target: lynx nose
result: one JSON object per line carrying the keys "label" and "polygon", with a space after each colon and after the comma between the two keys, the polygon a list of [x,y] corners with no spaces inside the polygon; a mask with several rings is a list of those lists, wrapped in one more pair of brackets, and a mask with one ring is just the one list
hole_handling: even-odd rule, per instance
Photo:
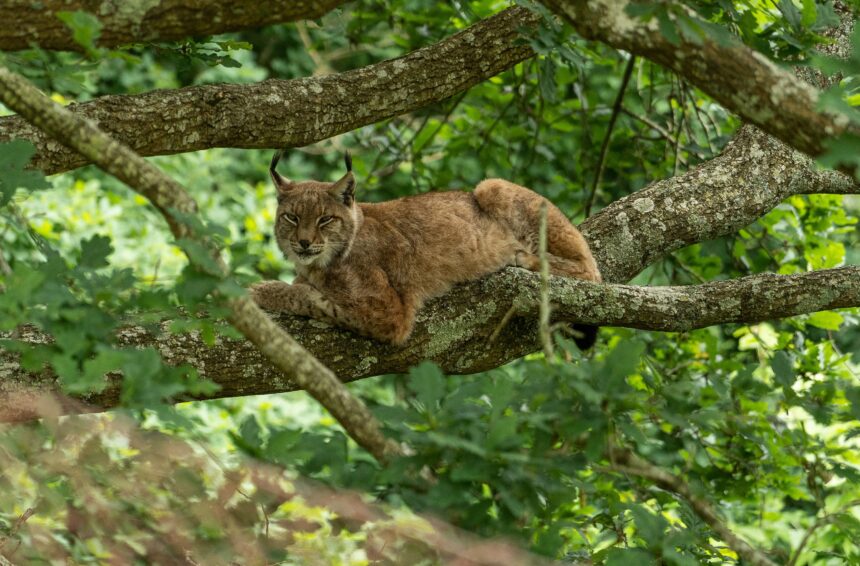
{"label": "lynx nose", "polygon": [[304,249],[306,249],[309,247],[310,243],[308,240],[300,240],[299,242],[300,246]]}

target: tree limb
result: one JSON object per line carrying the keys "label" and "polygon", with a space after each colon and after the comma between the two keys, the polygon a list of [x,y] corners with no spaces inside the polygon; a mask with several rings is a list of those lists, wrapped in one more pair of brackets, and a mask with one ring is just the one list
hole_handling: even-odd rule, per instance
{"label": "tree limb", "polygon": [[[210,273],[225,279],[230,274],[218,251],[211,246],[204,235],[198,234],[194,228],[183,220],[181,214],[190,215],[197,211],[196,203],[176,181],[126,147],[111,138],[87,120],[54,103],[23,78],[0,66],[0,101],[54,138],[86,156],[106,172],[115,176],[149,199],[166,219],[176,239],[192,239],[209,251],[217,266],[218,273]],[[360,399],[352,395],[336,376],[267,316],[247,295],[220,298],[230,311],[230,321],[269,361],[294,382],[306,390],[330,412],[357,443],[383,462],[387,454],[399,452],[398,444],[386,439],[377,420]],[[187,254],[190,264],[204,272],[212,271],[192,254]]]}
{"label": "tree limb", "polygon": [[[799,79],[791,72],[779,67],[764,56],[728,35],[719,42],[705,31],[693,37],[679,33],[679,44],[673,44],[662,32],[655,17],[647,22],[630,16],[625,10],[633,3],[626,0],[541,0],[567,21],[585,38],[599,41],[653,61],[678,73],[727,108],[779,139],[811,156],[817,156],[825,152],[825,142],[844,133],[860,135],[860,128],[845,115],[818,110],[819,94],[815,88]],[[854,174],[854,165],[845,165],[839,170]],[[682,13],[685,7],[670,4],[665,5]],[[677,22],[678,15],[673,12],[671,18]]]}
{"label": "tree limb", "polygon": [[[481,280],[460,285],[450,293],[429,303],[419,314],[414,334],[403,348],[386,345],[316,321],[289,315],[277,315],[277,322],[344,382],[387,373],[402,373],[424,360],[434,361],[448,374],[468,374],[494,368],[539,349],[538,316],[540,297],[540,276],[520,269],[509,268]],[[665,331],[683,331],[723,323],[750,323],[829,309],[860,306],[860,267],[847,267],[787,276],[766,274],[684,287],[647,287],[596,283],[553,277],[549,293],[557,320]],[[166,331],[169,321],[164,323],[164,332],[154,335],[140,327],[128,327],[117,335],[121,346],[156,346],[168,364],[191,363],[205,376],[223,387],[213,397],[228,397],[289,391],[304,388],[299,382],[275,368],[251,343],[221,337],[209,348],[197,334],[173,335]],[[55,388],[55,377],[47,368],[36,375],[20,368],[14,355],[0,350],[0,406],[6,409],[0,420],[31,419],[35,409],[24,403],[8,401],[29,387]],[[104,392],[84,399],[101,409],[118,405],[119,385],[113,382]],[[20,328],[19,339],[28,342],[46,342],[46,336],[33,328]],[[519,314],[503,327],[494,341],[489,339],[514,303]]]}
{"label": "tree limb", "polygon": [[[76,114],[92,120],[107,133],[142,156],[173,154],[216,147],[271,148],[302,146],[441,101],[501,72],[534,55],[532,49],[524,42],[518,30],[537,25],[539,18],[524,8],[511,8],[484,20],[444,40],[401,57],[335,75],[289,80],[271,80],[249,85],[210,85],[155,91],[137,95],[104,96],[93,101],[68,107]],[[68,170],[90,163],[87,158],[57,143],[19,117],[0,117],[0,142],[17,138],[30,140],[38,148],[31,164],[49,174]]]}
{"label": "tree limb", "polygon": [[765,554],[751,546],[744,540],[737,535],[724,523],[710,503],[694,494],[689,485],[680,477],[672,474],[642,459],[632,452],[627,450],[614,450],[611,455],[613,460],[612,469],[617,472],[639,476],[652,482],[663,489],[680,496],[688,503],[697,516],[712,528],[715,533],[735,552],[747,563],[756,566],[777,566]]}
{"label": "tree limb", "polygon": [[597,260],[605,281],[627,282],[643,269],[671,252],[692,244],[735,233],[739,229],[750,224],[771,210],[787,197],[797,194],[829,193],[834,194],[859,194],[860,186],[846,175],[830,170],[821,170],[806,156],[752,126],[745,126],[720,155],[678,176],[654,182],[645,188],[614,202],[585,221],[580,227]]}
{"label": "tree limb", "polygon": [[129,43],[178,40],[190,37],[212,35],[284,22],[318,18],[347,0],[271,0],[262,4],[254,0],[160,0],[147,2],[115,0],[43,0],[39,2],[28,0],[8,0],[0,4],[0,21],[15,23],[0,27],[0,50],[9,51],[27,49],[34,45],[42,49],[80,51],[82,47],[73,40],[72,31],[56,16],[59,11],[84,11],[96,16],[103,26],[97,44],[103,47],[113,47]]}

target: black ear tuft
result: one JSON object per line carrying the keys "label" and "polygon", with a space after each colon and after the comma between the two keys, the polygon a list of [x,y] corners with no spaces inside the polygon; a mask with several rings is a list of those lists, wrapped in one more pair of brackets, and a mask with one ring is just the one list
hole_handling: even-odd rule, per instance
{"label": "black ear tuft", "polygon": [[351,172],[352,170],[352,160],[351,155],[349,151],[346,151],[344,158],[345,163],[347,171],[347,172]]}

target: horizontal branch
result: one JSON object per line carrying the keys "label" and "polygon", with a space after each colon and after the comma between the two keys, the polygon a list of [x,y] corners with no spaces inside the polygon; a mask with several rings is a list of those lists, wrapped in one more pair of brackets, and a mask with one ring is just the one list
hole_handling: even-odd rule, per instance
{"label": "horizontal branch", "polygon": [[[385,345],[316,321],[288,315],[275,317],[282,327],[344,382],[382,374],[404,372],[424,360],[434,361],[448,374],[467,374],[494,368],[540,348],[537,327],[540,281],[535,273],[509,268],[481,280],[460,285],[443,298],[433,301],[419,313],[415,332],[403,348]],[[836,308],[860,306],[860,267],[847,267],[787,276],[767,274],[685,287],[647,287],[591,283],[573,279],[553,278],[550,291],[556,317],[561,320],[663,331],[683,331],[723,323],[749,323]],[[129,327],[118,334],[121,345],[157,347],[169,364],[193,362],[202,375],[222,385],[214,397],[228,397],[299,390],[297,384],[283,375],[249,342],[221,338],[210,348],[196,335],[152,334],[141,327]],[[54,377],[48,369],[36,375],[22,370],[11,353],[0,351],[0,407],[5,407],[4,419],[18,419],[31,416],[33,409],[24,403],[4,403],[3,398],[33,387],[54,388]],[[112,407],[118,403],[119,390],[115,382],[103,392],[86,400],[99,407]],[[33,328],[22,328],[18,336],[28,342],[44,342],[45,336]],[[519,314],[500,330],[495,340],[490,339],[512,305],[517,305]]]}
{"label": "horizontal branch", "polygon": [[[444,40],[401,57],[339,74],[291,80],[271,80],[249,85],[210,85],[149,92],[144,94],[107,96],[69,107],[74,113],[92,120],[111,136],[143,156],[174,154],[216,147],[255,148],[259,149],[303,146],[441,101],[504,71],[534,54],[518,31],[524,27],[537,25],[538,17],[523,8],[511,8],[484,20]],[[0,118],[0,141],[21,138],[31,140],[38,148],[31,164],[48,173],[62,172],[90,163],[85,157],[55,142],[17,116]]]}
{"label": "horizontal branch", "polygon": [[[634,3],[626,0],[541,0],[572,25],[582,36],[646,58],[678,73],[727,108],[781,140],[811,156],[823,154],[827,140],[847,132],[860,136],[860,129],[844,115],[818,110],[819,95],[817,90],[794,75],[790,70],[782,69],[764,56],[727,34],[718,40],[706,29],[694,37],[680,32],[675,44],[664,34],[655,17],[646,22],[628,14],[626,9]],[[854,165],[847,165],[841,169],[848,173],[854,173]],[[668,3],[666,8],[677,8],[679,14],[686,8]],[[670,18],[677,20],[677,13]]]}
{"label": "horizontal branch", "polygon": [[36,44],[40,49],[81,51],[81,46],[73,40],[71,31],[56,15],[62,11],[84,11],[96,16],[103,26],[97,44],[103,47],[113,47],[124,44],[154,41],[168,41],[200,36],[206,36],[298,20],[319,18],[346,0],[273,0],[263,3],[253,0],[158,0],[154,2],[85,0],[43,0],[36,2],[29,0],[8,0],[0,4],[0,21],[15,23],[0,27],[0,50],[12,51],[26,49]]}
{"label": "horizontal branch", "polygon": [[580,227],[597,260],[605,280],[613,282],[627,282],[646,267],[673,251],[693,244],[731,234],[755,221],[790,196],[798,194],[830,193],[835,194],[859,194],[860,186],[846,175],[830,170],[822,170],[808,157],[752,126],[745,126],[721,154],[678,176],[654,182],[647,187],[611,204],[585,221]]}

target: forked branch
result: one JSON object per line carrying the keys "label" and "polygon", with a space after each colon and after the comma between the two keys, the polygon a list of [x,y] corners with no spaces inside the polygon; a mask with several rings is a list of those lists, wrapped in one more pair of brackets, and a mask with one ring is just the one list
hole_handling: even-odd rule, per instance
{"label": "forked branch", "polygon": [[[818,110],[819,94],[817,90],[796,77],[791,71],[780,68],[760,53],[746,46],[728,34],[718,40],[705,26],[696,32],[679,33],[676,44],[666,36],[655,18],[647,22],[630,15],[626,10],[634,3],[627,0],[541,0],[573,26],[582,36],[648,59],[676,72],[730,110],[791,146],[811,156],[818,156],[825,151],[826,141],[845,133],[860,135],[860,128],[846,116],[838,113]],[[678,29],[692,29],[698,25],[683,6],[669,2],[664,5],[674,26],[679,18],[687,18],[692,25]],[[840,170],[854,174],[854,165],[846,164]]]}
{"label": "forked branch", "polygon": [[[439,42],[401,57],[339,74],[290,80],[271,80],[249,85],[230,84],[198,86],[171,90],[159,90],[137,95],[106,96],[68,107],[76,115],[90,119],[111,136],[142,156],[173,154],[218,147],[253,148],[265,149],[303,146],[444,100],[512,67],[535,53],[523,39],[519,30],[537,25],[539,18],[522,7],[503,11]],[[47,173],[57,173],[85,165],[91,160],[76,151],[52,142],[51,137],[17,116],[0,118],[0,142],[17,138],[30,140],[38,148],[31,164]]]}

